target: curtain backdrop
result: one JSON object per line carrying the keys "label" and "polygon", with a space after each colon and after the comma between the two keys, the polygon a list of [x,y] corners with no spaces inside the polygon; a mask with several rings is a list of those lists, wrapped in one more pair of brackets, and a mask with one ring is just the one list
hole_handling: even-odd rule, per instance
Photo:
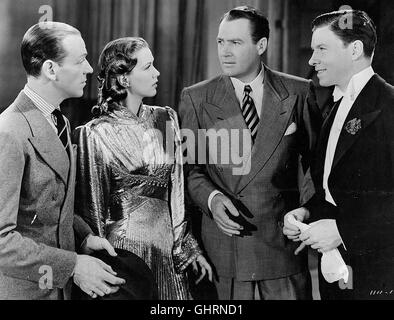
{"label": "curtain backdrop", "polygon": [[206,74],[206,51],[204,47],[206,31],[206,21],[204,21],[205,0],[86,0],[82,1],[76,0],[63,1],[55,0],[54,7],[54,19],[68,23],[78,28],[81,32],[86,44],[88,52],[88,59],[95,71],[91,77],[85,89],[84,99],[73,99],[61,106],[74,127],[90,120],[90,107],[95,103],[97,96],[97,64],[99,55],[105,44],[114,39],[127,36],[141,36],[149,43],[155,58],[155,66],[161,73],[159,80],[158,94],[155,98],[147,100],[147,103],[162,106],[167,105],[177,110],[177,105],[182,88],[204,79]]}

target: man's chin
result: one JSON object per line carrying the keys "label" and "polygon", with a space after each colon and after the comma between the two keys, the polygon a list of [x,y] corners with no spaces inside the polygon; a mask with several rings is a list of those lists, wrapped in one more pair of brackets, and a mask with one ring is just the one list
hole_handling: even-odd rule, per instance
{"label": "man's chin", "polygon": [[328,87],[333,86],[333,84],[326,80],[319,79],[319,85],[323,87]]}
{"label": "man's chin", "polygon": [[81,98],[83,96],[83,92],[81,93],[75,93],[68,95],[69,96],[64,99],[64,100],[68,99],[77,98]]}
{"label": "man's chin", "polygon": [[222,68],[222,71],[224,75],[231,77],[236,77],[236,73],[233,72],[233,71],[226,69]]}

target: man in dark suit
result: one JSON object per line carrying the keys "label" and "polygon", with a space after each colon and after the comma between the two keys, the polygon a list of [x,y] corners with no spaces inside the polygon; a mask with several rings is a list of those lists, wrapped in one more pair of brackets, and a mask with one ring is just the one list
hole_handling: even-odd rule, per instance
{"label": "man in dark suit", "polygon": [[394,119],[394,88],[373,72],[371,65],[377,40],[375,25],[365,12],[353,10],[327,13],[316,18],[313,23],[312,47],[313,53],[309,63],[315,67],[321,86],[335,86],[333,95],[336,102],[330,114],[323,125],[319,139],[312,174],[316,189],[316,195],[302,208],[288,213],[302,222],[310,217],[310,221],[315,221],[308,230],[301,233],[285,219],[284,233],[291,239],[304,241],[296,252],[299,252],[306,244],[322,253],[337,248],[348,266],[349,278],[347,284],[342,280],[330,284],[320,275],[320,289],[322,299],[385,299],[394,298]]}
{"label": "man in dark suit", "polygon": [[306,254],[297,257],[293,255],[294,244],[283,236],[281,231],[283,215],[290,208],[296,208],[300,203],[300,193],[305,200],[313,194],[313,187],[298,180],[299,156],[302,155],[303,173],[308,167],[309,157],[316,140],[316,130],[319,126],[320,116],[310,84],[307,80],[273,71],[263,64],[261,58],[267,47],[269,35],[268,20],[254,8],[243,6],[234,9],[225,14],[220,24],[217,41],[219,57],[224,74],[213,79],[199,83],[183,90],[179,110],[183,132],[187,138],[188,188],[191,198],[203,213],[202,222],[202,242],[219,276],[215,284],[219,299],[253,299],[257,287],[261,299],[311,299],[311,291]]}
{"label": "man in dark suit", "polygon": [[76,148],[70,143],[69,124],[67,120],[61,113],[59,105],[64,99],[82,96],[87,74],[91,73],[92,69],[86,59],[87,54],[84,42],[78,30],[66,24],[54,22],[35,24],[25,33],[21,46],[22,59],[27,75],[27,83],[16,99],[0,116],[0,295],[0,299],[70,299],[72,279],[81,289],[92,297],[101,296],[115,292],[125,280],[116,277],[111,267],[100,260],[86,255],[80,255],[75,252],[74,228],[77,236],[77,248],[86,253],[96,250],[105,249],[112,255],[117,255],[107,240],[95,236],[85,222],[73,214],[74,204],[74,196]]}

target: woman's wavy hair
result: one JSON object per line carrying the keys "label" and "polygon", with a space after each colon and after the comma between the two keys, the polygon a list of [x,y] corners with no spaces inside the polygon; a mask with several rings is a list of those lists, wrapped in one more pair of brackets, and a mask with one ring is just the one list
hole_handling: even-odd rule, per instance
{"label": "woman's wavy hair", "polygon": [[136,53],[143,48],[149,48],[148,44],[144,39],[137,37],[127,37],[114,40],[108,43],[100,54],[98,66],[98,104],[92,108],[92,113],[96,117],[109,112],[120,107],[119,102],[123,100],[127,97],[127,89],[119,83],[118,76],[128,74],[133,70],[137,63],[135,56]]}

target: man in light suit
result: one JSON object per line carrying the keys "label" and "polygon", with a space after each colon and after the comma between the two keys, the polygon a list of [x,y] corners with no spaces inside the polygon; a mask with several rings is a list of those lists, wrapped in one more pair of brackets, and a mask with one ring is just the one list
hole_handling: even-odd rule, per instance
{"label": "man in light suit", "polygon": [[86,253],[96,250],[105,249],[112,255],[116,254],[110,244],[104,239],[94,236],[87,224],[73,214],[74,200],[75,165],[75,148],[70,142],[70,128],[67,119],[61,114],[59,105],[64,99],[82,96],[87,74],[91,73],[92,69],[86,59],[87,54],[84,42],[78,30],[66,24],[54,22],[33,25],[25,34],[21,46],[22,59],[27,75],[27,83],[16,99],[0,116],[0,295],[0,299],[70,299],[72,279],[81,289],[92,297],[101,296],[115,292],[125,280],[116,277],[112,269],[102,261],[84,254],[80,255],[75,252],[74,228],[76,233],[77,248]]}
{"label": "man in light suit", "polygon": [[[319,274],[321,299],[394,299],[394,111],[394,87],[385,82],[379,75],[375,74],[371,66],[377,40],[375,25],[368,15],[362,11],[353,10],[327,13],[316,18],[313,22],[312,48],[313,54],[309,62],[316,69],[320,84],[324,86],[336,86],[333,93],[335,104],[330,114],[324,122],[318,142],[316,155],[312,168],[312,176],[316,189],[316,195],[302,208],[289,212],[285,218],[284,232],[290,239],[303,241],[297,252],[307,245],[321,252],[326,252],[337,248],[348,267],[349,277],[347,283],[336,281],[330,284]],[[301,221],[314,222],[309,230],[302,233],[286,220],[291,214]]]}
{"label": "man in light suit", "polygon": [[[306,254],[297,257],[293,255],[294,244],[283,236],[281,231],[283,216],[289,209],[299,207],[301,194],[306,200],[314,192],[312,186],[304,183],[298,179],[299,157],[302,156],[302,170],[304,174],[309,166],[309,155],[315,143],[316,132],[320,125],[320,113],[316,105],[312,88],[307,80],[274,71],[263,64],[261,58],[267,47],[269,35],[268,20],[254,8],[243,6],[234,9],[225,14],[220,24],[217,40],[219,57],[224,75],[199,83],[183,90],[179,110],[182,128],[187,138],[187,158],[189,171],[187,179],[190,196],[203,213],[201,230],[203,244],[217,272],[216,290],[219,299],[254,299],[256,286],[261,299],[311,299],[311,289]],[[215,132],[222,137],[220,148],[215,149]],[[244,163],[241,168],[234,157],[240,151]],[[209,129],[207,148],[202,133]]]}

